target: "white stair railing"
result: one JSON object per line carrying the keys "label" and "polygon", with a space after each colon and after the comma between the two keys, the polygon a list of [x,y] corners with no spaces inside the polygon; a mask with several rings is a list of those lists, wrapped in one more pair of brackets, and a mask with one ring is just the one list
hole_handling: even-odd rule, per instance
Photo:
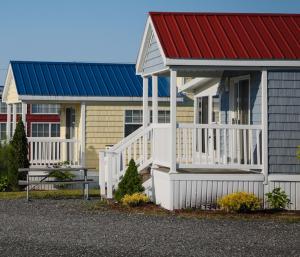
{"label": "white stair railing", "polygon": [[99,156],[99,178],[101,193],[101,195],[106,195],[108,199],[113,197],[113,189],[117,189],[118,184],[125,172],[131,159],[135,161],[139,171],[140,171],[147,167],[152,162],[153,140],[153,126],[151,125],[146,128],[141,128],[134,132],[119,143],[108,150],[104,151],[100,151]]}

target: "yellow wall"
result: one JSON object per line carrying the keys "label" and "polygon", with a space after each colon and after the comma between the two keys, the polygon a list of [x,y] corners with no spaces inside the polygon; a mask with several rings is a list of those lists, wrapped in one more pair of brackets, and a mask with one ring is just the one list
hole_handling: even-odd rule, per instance
{"label": "yellow wall", "polygon": [[[124,120],[125,110],[136,109],[142,109],[142,103],[126,102],[127,103],[117,102],[98,103],[91,104],[87,103],[86,108],[86,166],[90,169],[98,169],[98,164],[99,160],[98,158],[99,150],[104,149],[106,145],[113,145],[119,142],[124,136]],[[193,107],[192,102],[182,104],[178,104],[177,111],[177,122],[188,123],[193,122]],[[168,105],[164,104],[160,105],[159,109],[169,109]]]}
{"label": "yellow wall", "polygon": [[11,103],[15,103],[19,102],[18,97],[18,95],[14,79],[12,79],[9,81],[9,85],[8,87],[6,103],[10,104]]}

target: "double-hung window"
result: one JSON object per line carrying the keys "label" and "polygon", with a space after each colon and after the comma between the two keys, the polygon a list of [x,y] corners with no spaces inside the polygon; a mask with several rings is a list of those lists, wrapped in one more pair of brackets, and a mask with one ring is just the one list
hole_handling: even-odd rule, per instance
{"label": "double-hung window", "polygon": [[141,110],[125,110],[125,119],[124,132],[125,138],[137,129],[142,126],[143,118],[143,111]]}
{"label": "double-hung window", "polygon": [[60,105],[58,104],[32,104],[31,111],[32,109],[32,114],[59,114],[60,110]]}
{"label": "double-hung window", "polygon": [[34,137],[60,137],[60,124],[58,123],[32,123],[31,127],[32,129],[31,136]]}
{"label": "double-hung window", "polygon": [[6,123],[0,123],[0,140],[5,140],[6,138]]}

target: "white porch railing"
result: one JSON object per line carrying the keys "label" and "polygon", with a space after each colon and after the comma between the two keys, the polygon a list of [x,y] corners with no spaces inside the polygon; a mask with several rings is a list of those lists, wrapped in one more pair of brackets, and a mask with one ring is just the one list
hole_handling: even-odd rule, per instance
{"label": "white porch railing", "polygon": [[211,125],[201,124],[179,124],[177,130],[177,163],[179,164],[179,168],[222,168],[251,169],[262,169],[262,141],[261,137],[262,129],[261,125],[225,125],[215,124]]}
{"label": "white porch railing", "polygon": [[75,166],[76,165],[81,165],[82,154],[80,141],[73,139],[48,138],[42,138],[28,137],[29,151],[29,161],[32,166],[44,166],[62,163],[67,162],[71,165]]}
{"label": "white porch railing", "polygon": [[[177,147],[176,151],[177,163],[177,168],[192,168],[215,169],[227,169],[258,170],[262,168],[262,141],[261,137],[262,129],[260,125],[224,125],[184,124],[178,124],[177,131]],[[116,189],[121,177],[123,176],[130,160],[133,158],[138,166],[138,170],[142,170],[152,163],[156,165],[170,167],[171,153],[171,141],[170,124],[152,124],[146,128],[138,130],[107,151],[100,151],[99,158],[99,163],[100,171],[99,176],[100,180],[101,194],[106,194],[108,198],[112,198],[113,187]]]}

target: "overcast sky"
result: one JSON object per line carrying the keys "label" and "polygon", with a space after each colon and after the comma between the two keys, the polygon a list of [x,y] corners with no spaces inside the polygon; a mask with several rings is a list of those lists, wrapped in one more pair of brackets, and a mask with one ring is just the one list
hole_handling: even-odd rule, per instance
{"label": "overcast sky", "polygon": [[0,84],[3,84],[9,60],[67,61],[104,62],[135,62],[147,16],[148,11],[184,11],[207,12],[267,12],[300,13],[300,0],[180,0],[63,0],[0,0]]}

